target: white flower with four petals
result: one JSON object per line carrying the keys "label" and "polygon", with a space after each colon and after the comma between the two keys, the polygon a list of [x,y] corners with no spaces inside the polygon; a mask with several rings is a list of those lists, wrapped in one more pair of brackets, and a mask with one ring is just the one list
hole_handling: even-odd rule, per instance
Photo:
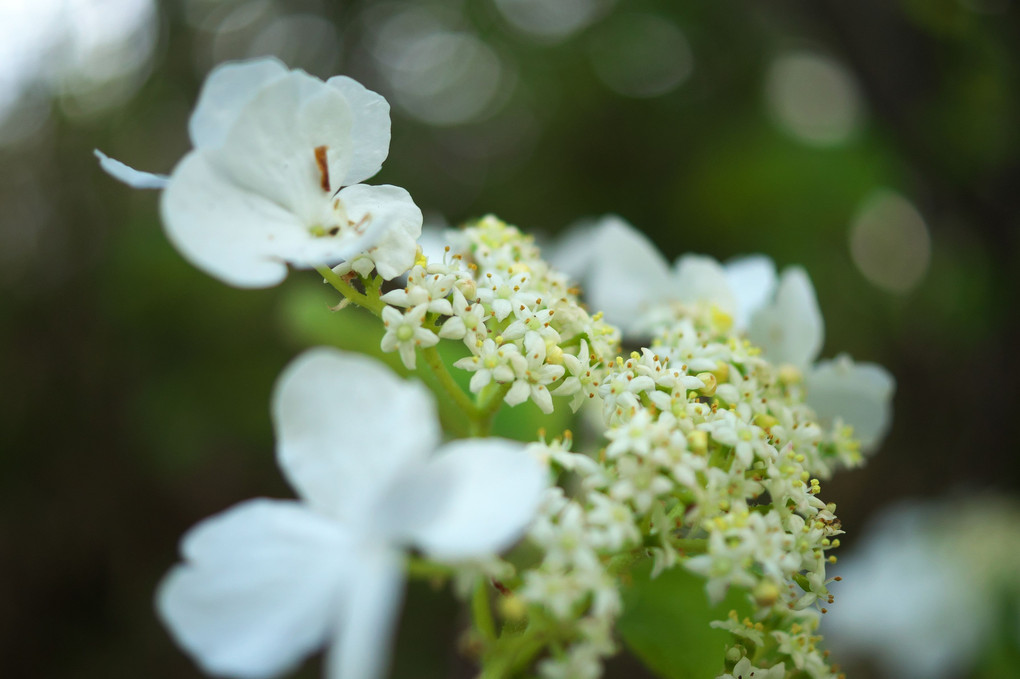
{"label": "white flower with four petals", "polygon": [[389,106],[383,97],[342,75],[324,82],[299,70],[290,71],[275,58],[224,64],[210,72],[188,125],[193,147],[167,177],[140,172],[95,151],[105,171],[135,188],[162,188],[161,212],[167,236],[188,261],[212,276],[237,287],[255,288],[275,285],[286,277],[288,264],[300,269],[332,264],[368,252],[383,278],[394,279],[412,266],[422,223],[421,212],[404,189],[393,186],[368,186],[360,183],[378,172],[388,152],[390,136]]}
{"label": "white flower with four petals", "polygon": [[500,439],[472,439],[441,444],[433,397],[422,385],[399,378],[375,360],[330,349],[314,349],[297,358],[279,378],[273,401],[278,463],[301,500],[254,499],[198,523],[182,540],[183,563],[170,570],[158,593],[158,609],[179,643],[211,674],[249,678],[272,677],[289,669],[310,653],[327,646],[327,675],[333,679],[376,679],[386,670],[391,633],[402,591],[404,550],[414,547],[435,560],[458,562],[482,559],[508,547],[522,535],[535,514],[548,483],[545,467],[525,452],[522,444]]}
{"label": "white flower with four petals", "polygon": [[833,361],[816,362],[823,345],[824,323],[809,275],[800,267],[789,267],[777,277],[775,265],[767,256],[755,255],[738,258],[723,265],[708,257],[690,254],[678,259],[672,268],[650,240],[619,217],[607,216],[597,224],[575,229],[559,248],[560,258],[585,285],[591,306],[604,311],[608,320],[639,337],[657,317],[656,308],[668,310],[668,303],[708,303],[733,317],[736,330],[745,330],[752,342],[762,348],[764,356],[775,364],[790,364],[804,373],[807,402],[826,424],[838,417],[852,426],[864,449],[878,446],[891,420],[891,400],[896,382],[883,367],[873,363],[856,363],[844,355]]}

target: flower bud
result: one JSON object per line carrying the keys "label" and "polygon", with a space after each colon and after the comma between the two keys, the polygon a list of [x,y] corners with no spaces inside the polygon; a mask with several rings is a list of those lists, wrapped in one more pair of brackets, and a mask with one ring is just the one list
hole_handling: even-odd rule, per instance
{"label": "flower bud", "polygon": [[699,379],[706,385],[697,391],[704,396],[710,396],[714,395],[717,387],[718,381],[715,375],[709,372],[700,372],[695,376]]}
{"label": "flower bud", "polygon": [[694,430],[687,437],[689,447],[693,452],[700,453],[704,453],[707,451],[708,443],[708,433],[702,430]]}
{"label": "flower bud", "polygon": [[780,594],[780,589],[771,581],[767,580],[763,580],[755,587],[752,593],[757,606],[765,608],[773,606],[778,601]]}
{"label": "flower bud", "polygon": [[796,367],[790,364],[784,364],[779,369],[779,381],[785,385],[790,385],[800,383],[803,378],[801,371]]}
{"label": "flower bud", "polygon": [[510,621],[518,621],[523,620],[526,616],[526,605],[519,597],[512,595],[499,598],[497,604],[500,616],[504,619]]}

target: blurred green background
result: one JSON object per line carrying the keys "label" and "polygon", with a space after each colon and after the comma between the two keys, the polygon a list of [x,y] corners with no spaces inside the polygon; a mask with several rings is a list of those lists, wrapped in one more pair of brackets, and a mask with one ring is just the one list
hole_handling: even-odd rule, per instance
{"label": "blurred green background", "polygon": [[[129,190],[101,172],[91,153],[96,147],[140,169],[165,172],[189,149],[186,120],[206,72],[221,61],[271,53],[320,77],[344,72],[385,95],[394,107],[390,159],[373,182],[406,187],[433,223],[455,223],[490,212],[549,239],[578,219],[616,212],[650,235],[668,257],[698,251],[722,259],[753,252],[769,253],[780,266],[802,263],[815,283],[826,323],[825,357],[842,352],[886,366],[898,379],[893,431],[868,466],[825,483],[823,497],[838,503],[849,548],[870,515],[898,499],[991,490],[1015,494],[1020,483],[1017,428],[1020,165],[1020,16],[1012,0],[884,0],[732,3],[589,0],[454,0],[330,3],[311,0],[70,0],[4,1],[0,6],[0,436],[0,672],[11,677],[189,677],[198,673],[167,637],[152,611],[152,589],[176,557],[176,540],[196,521],[246,498],[291,495],[274,466],[267,399],[278,370],[303,347],[324,341],[360,341],[345,331],[358,321],[325,313],[334,297],[306,272],[269,291],[232,290],[187,265],[161,233],[157,193]],[[459,613],[449,594],[414,586],[402,626],[395,677],[471,677],[471,666],[455,655]],[[611,676],[640,676],[626,656],[611,665]]]}

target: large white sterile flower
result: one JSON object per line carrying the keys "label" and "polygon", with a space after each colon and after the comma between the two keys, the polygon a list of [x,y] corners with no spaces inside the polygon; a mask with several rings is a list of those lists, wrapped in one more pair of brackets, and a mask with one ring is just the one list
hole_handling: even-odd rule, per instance
{"label": "large white sterile flower", "polygon": [[183,563],[172,569],[160,587],[157,607],[176,639],[206,671],[216,675],[259,678],[281,674],[317,648],[328,647],[327,674],[332,679],[375,679],[385,672],[393,621],[402,595],[402,552],[410,546],[437,560],[458,561],[487,557],[517,541],[535,514],[547,484],[545,469],[517,443],[499,439],[462,440],[441,445],[433,398],[420,384],[400,379],[375,360],[330,349],[313,349],[297,359],[283,373],[274,393],[273,414],[278,437],[277,459],[301,500],[256,499],[244,502],[195,526],[181,542]]}
{"label": "large white sterile flower", "polygon": [[865,450],[879,444],[891,419],[891,401],[895,382],[889,373],[874,363],[855,363],[847,357],[816,363],[824,341],[824,323],[810,278],[801,267],[788,267],[778,277],[773,261],[763,254],[736,258],[723,265],[708,257],[688,254],[677,259],[672,267],[649,239],[622,219],[611,214],[595,224],[582,225],[569,232],[551,258],[586,287],[588,300],[593,309],[603,311],[608,321],[639,337],[650,325],[662,320],[661,313],[671,314],[670,303],[707,303],[732,316],[736,331],[744,331],[772,363],[793,365],[805,375],[807,403],[828,423],[839,417],[852,427]]}
{"label": "large white sterile flower", "polygon": [[[640,334],[648,331],[648,322],[655,319],[655,309],[671,303],[708,303],[739,320],[750,316],[749,305],[764,295],[751,289],[760,282],[768,294],[774,285],[774,267],[767,258],[759,257],[738,260],[724,267],[710,257],[690,254],[679,257],[672,266],[646,236],[618,216],[608,215],[593,225],[586,225],[573,229],[551,255],[551,262],[583,284],[588,300],[593,309],[604,312],[607,321],[622,328],[625,333]],[[748,283],[737,291],[731,283],[731,279]],[[763,267],[766,275],[761,282]],[[771,265],[771,278],[767,277]]]}
{"label": "large white sterile flower", "polygon": [[855,362],[846,354],[841,354],[834,359],[819,361],[805,372],[805,383],[809,404],[822,421],[831,422],[838,418],[853,427],[855,436],[860,442],[863,449],[873,448],[883,439],[890,424],[892,415],[890,402],[895,390],[895,379],[883,368],[875,363]]}
{"label": "large white sterile flower", "polygon": [[268,287],[286,278],[288,264],[300,269],[333,264],[367,251],[383,278],[396,278],[413,265],[423,215],[403,188],[359,184],[378,172],[388,152],[390,136],[389,106],[383,97],[340,75],[324,82],[299,70],[290,71],[275,58],[224,64],[210,72],[188,126],[193,148],[167,177],[140,172],[96,152],[105,171],[135,188],[164,188],[160,210],[168,237],[188,260],[211,275],[238,287]]}
{"label": "large white sterile flower", "polygon": [[835,591],[837,602],[823,620],[822,631],[838,657],[855,656],[883,669],[883,676],[910,679],[946,679],[950,677],[982,676],[978,668],[994,654],[995,644],[1020,644],[1020,629],[1006,621],[1005,610],[1016,611],[1018,573],[1020,569],[1020,507],[1010,498],[970,494],[924,502],[908,501],[884,510],[867,529],[851,554],[840,556],[836,571],[843,578]]}
{"label": "large white sterile flower", "polygon": [[790,364],[802,369],[810,365],[818,356],[822,348],[824,336],[824,324],[813,286],[806,272],[800,267],[788,267],[781,275],[778,282],[770,294],[761,299],[759,306],[743,309],[749,316],[748,335],[770,361],[777,364]]}

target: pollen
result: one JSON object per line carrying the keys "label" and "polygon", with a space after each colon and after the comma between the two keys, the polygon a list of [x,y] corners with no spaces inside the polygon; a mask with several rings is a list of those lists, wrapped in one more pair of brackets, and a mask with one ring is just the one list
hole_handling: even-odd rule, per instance
{"label": "pollen", "polygon": [[320,185],[323,191],[329,192],[331,188],[329,174],[327,159],[327,153],[328,147],[324,145],[314,148],[315,159],[320,173]]}

